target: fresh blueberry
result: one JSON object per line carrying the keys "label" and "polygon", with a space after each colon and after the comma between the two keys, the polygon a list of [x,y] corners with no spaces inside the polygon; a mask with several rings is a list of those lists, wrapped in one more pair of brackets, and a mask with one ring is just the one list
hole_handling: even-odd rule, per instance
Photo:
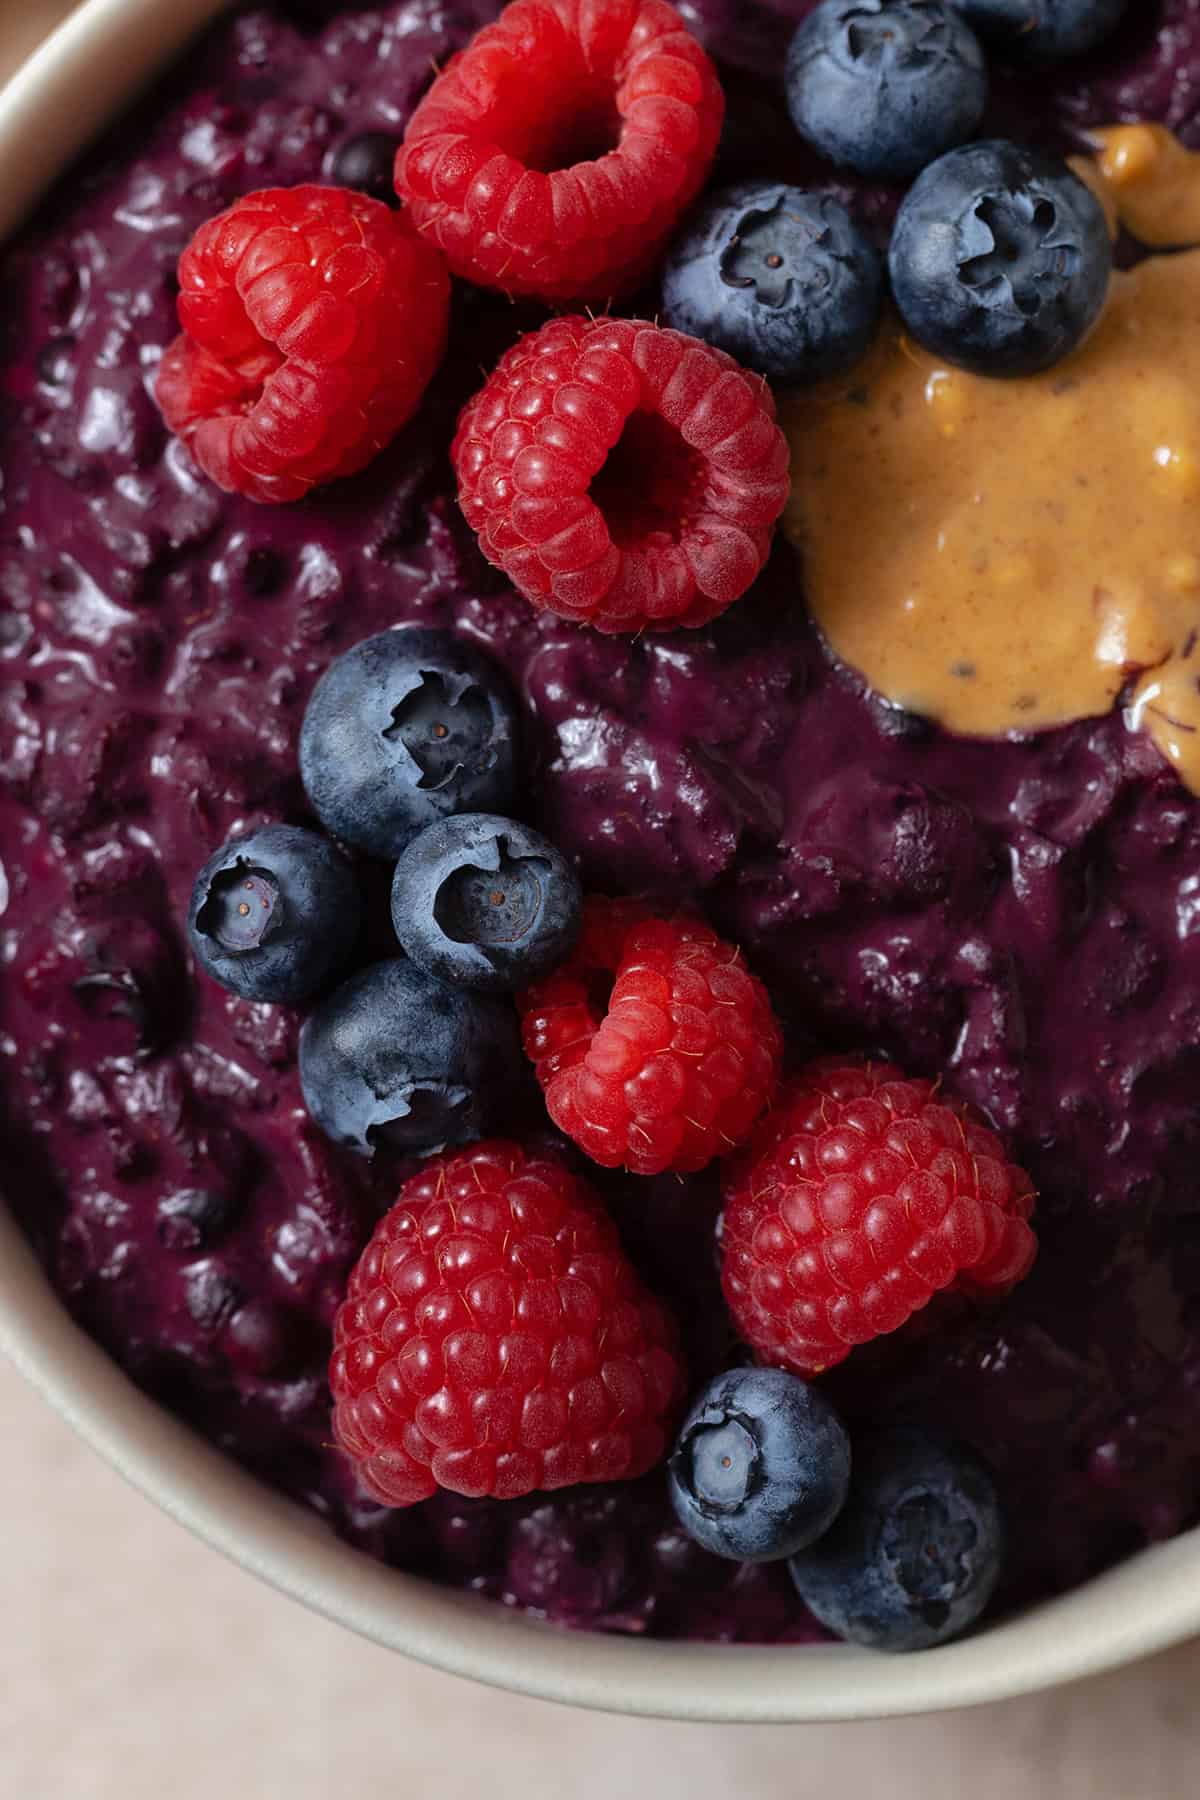
{"label": "fresh blueberry", "polygon": [[993,1477],[975,1455],[962,1446],[931,1437],[917,1428],[895,1427],[855,1445],[853,1473],[845,1509],[826,1536],[790,1562],[793,1579],[806,1606],[824,1626],[847,1641],[880,1650],[905,1651],[929,1648],[963,1634],[978,1618],[990,1600],[1000,1576],[1004,1550],[1003,1520]]}
{"label": "fresh blueberry", "polygon": [[1129,0],[951,0],[983,40],[1017,61],[1049,63],[1080,55],[1095,47],[1113,32],[1128,9]]}
{"label": "fresh blueberry", "polygon": [[494,814],[461,814],[431,826],[410,843],[396,865],[391,897],[392,923],[402,947],[423,969],[445,981],[496,992],[513,991],[545,976],[573,948],[581,922],[582,897],[577,875],[551,842],[536,831]]}
{"label": "fresh blueberry", "polygon": [[702,1547],[719,1556],[742,1561],[761,1562],[785,1558],[811,1544],[830,1528],[844,1503],[850,1478],[850,1446],[845,1430],[823,1393],[783,1369],[744,1367],[720,1374],[703,1390],[684,1423],[669,1462],[668,1478],[671,1501],[682,1528]]}
{"label": "fresh blueberry", "polygon": [[785,75],[789,111],[797,131],[831,161],[878,181],[907,181],[935,156],[973,136],[984,113],[988,90],[985,58],[977,38],[961,16],[941,0],[824,0],[797,29],[788,52]]}
{"label": "fresh blueberry", "polygon": [[299,1071],[305,1103],[312,1117],[332,1140],[369,1157],[381,1145],[409,1152],[475,1140],[503,1118],[522,1059],[514,1011],[501,1000],[443,984],[405,959],[375,964],[348,979],[308,1017],[299,1039]]}
{"label": "fresh blueberry", "polygon": [[812,381],[843,372],[863,354],[875,331],[880,314],[883,280],[880,256],[843,206],[830,196],[780,185],[742,184],[717,193],[702,207],[668,257],[662,287],[664,321],[671,327],[714,344],[770,379],[786,383]]}
{"label": "fresh blueberry", "polygon": [[912,187],[897,216],[888,259],[895,302],[912,336],[934,353],[977,373],[996,376],[1027,376],[1056,364],[1080,343],[1104,310],[1112,266],[1112,245],[1103,207],[1085,185],[1058,159],[1002,140],[981,142],[951,152],[923,172]]}
{"label": "fresh blueberry", "polygon": [[326,163],[328,177],[335,184],[354,189],[394,206],[398,203],[393,178],[394,164],[401,140],[394,134],[379,130],[368,130],[343,139],[330,154]]}
{"label": "fresh blueberry", "polygon": [[228,843],[203,867],[194,885],[188,919],[190,942],[200,966],[227,990],[245,999],[296,1004],[308,998],[344,965],[354,947],[362,919],[362,900],[352,868],[336,847],[315,832],[286,825],[269,825]]}
{"label": "fresh blueberry", "polygon": [[304,719],[299,742],[300,774],[312,805],[328,829],[342,839],[379,857],[394,859],[417,833],[440,818],[466,811],[509,811],[515,786],[516,704],[505,676],[489,658],[453,633],[423,627],[388,631],[360,642],[331,665],[315,688]]}

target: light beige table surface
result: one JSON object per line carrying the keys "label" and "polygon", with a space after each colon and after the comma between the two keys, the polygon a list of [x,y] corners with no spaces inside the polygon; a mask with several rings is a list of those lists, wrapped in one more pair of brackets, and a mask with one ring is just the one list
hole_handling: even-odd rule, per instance
{"label": "light beige table surface", "polygon": [[1200,1791],[1200,1643],[1112,1678],[1046,1696],[955,1716],[872,1725],[776,1728],[702,1727],[619,1720],[518,1700],[418,1668],[300,1610],[194,1541],[97,1461],[4,1364],[0,1364],[0,1414],[6,1429],[0,1468],[0,1617],[0,1795],[5,1800],[624,1800],[633,1792],[650,1800],[1193,1800]]}
{"label": "light beige table surface", "polygon": [[[513,1699],[428,1672],[366,1645],[270,1592],[188,1537],[97,1461],[6,1366],[0,1365],[0,1416],[7,1427],[0,1467],[0,1800],[479,1800],[620,1800],[632,1790],[656,1800],[1085,1800],[1195,1800],[1200,1794],[1200,1643],[1105,1680],[1052,1695],[951,1717],[876,1725],[756,1729],[688,1727],[608,1719]],[[0,77],[68,7],[60,0],[0,0]]]}

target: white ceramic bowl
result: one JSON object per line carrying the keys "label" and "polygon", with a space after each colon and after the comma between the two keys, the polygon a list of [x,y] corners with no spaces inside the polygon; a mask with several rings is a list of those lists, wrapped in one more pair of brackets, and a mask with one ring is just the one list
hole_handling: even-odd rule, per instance
{"label": "white ceramic bowl", "polygon": [[[712,1721],[815,1721],[925,1712],[1004,1698],[1112,1668],[1200,1631],[1200,1529],[1146,1552],[1075,1592],[954,1645],[913,1657],[887,1657],[842,1646],[758,1648],[665,1643],[561,1631],[387,1570],[334,1539],[315,1516],[268,1491],[144,1397],[68,1318],[14,1224],[0,1206],[0,1345],[87,1441],[136,1486],[203,1539],[276,1587],[377,1642],[450,1671],[537,1696],[616,1711]],[[207,20],[220,12],[224,0],[88,0],[0,95],[0,232],[8,231],[75,151]]]}

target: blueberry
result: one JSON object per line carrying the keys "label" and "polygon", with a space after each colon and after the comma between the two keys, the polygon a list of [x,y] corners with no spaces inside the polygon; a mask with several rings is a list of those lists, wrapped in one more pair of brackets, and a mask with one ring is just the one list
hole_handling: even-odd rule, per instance
{"label": "blueberry", "polygon": [[550,841],[535,831],[494,814],[462,814],[427,828],[407,848],[396,865],[391,898],[392,923],[402,947],[425,971],[445,981],[496,992],[513,991],[545,975],[572,950],[581,922],[582,897],[577,875]]}
{"label": "blueberry", "polygon": [[376,856],[394,859],[417,833],[436,820],[462,811],[509,811],[515,786],[516,706],[509,684],[497,665],[454,633],[409,627],[383,633],[360,642],[331,665],[314,689],[302,727],[299,746],[301,777],[313,807],[331,832]]}
{"label": "blueberry", "polygon": [[1079,55],[1093,48],[1112,33],[1128,9],[1128,0],[951,0],[983,40],[1019,62],[1049,63]]}
{"label": "blueberry", "polygon": [[163,1247],[173,1252],[184,1253],[208,1249],[225,1234],[236,1216],[237,1204],[234,1194],[227,1188],[217,1189],[190,1188],[162,1194],[156,1205],[156,1229],[158,1238]]}
{"label": "blueberry", "polygon": [[49,338],[38,351],[35,361],[39,382],[46,387],[63,388],[68,385],[73,371],[76,340],[70,336]]}
{"label": "blueberry", "polygon": [[246,593],[256,599],[274,596],[282,589],[288,577],[288,565],[283,555],[275,549],[262,544],[245,548],[240,561],[240,569],[242,584]]}
{"label": "blueberry", "polygon": [[93,1059],[109,1054],[147,1058],[160,1052],[179,1031],[186,1012],[183,969],[174,946],[149,918],[125,914],[66,932],[73,965],[83,970],[70,984],[74,1000],[88,1021],[89,1046]]}
{"label": "blueberry", "polygon": [[996,376],[1027,376],[1056,364],[1080,343],[1103,311],[1112,268],[1112,247],[1104,211],[1091,191],[1058,159],[1002,140],[981,142],[949,153],[922,173],[901,206],[892,235],[889,264],[895,302],[912,336],[934,353],[977,373]]}
{"label": "blueberry", "polygon": [[827,158],[872,180],[904,182],[947,149],[971,138],[983,117],[988,89],[984,52],[971,29],[952,7],[937,0],[824,0],[797,29],[789,48],[785,73],[788,107],[796,130]]}
{"label": "blueberry", "polygon": [[669,326],[719,346],[743,364],[778,382],[806,382],[843,372],[863,354],[875,331],[880,313],[883,279],[879,255],[843,206],[831,197],[781,185],[742,184],[717,193],[702,207],[668,257],[662,287],[664,320]]}
{"label": "blueberry", "polygon": [[913,1428],[895,1427],[856,1444],[848,1503],[825,1538],[792,1560],[791,1571],[802,1600],[819,1621],[837,1635],[858,1645],[892,1651],[927,1649],[963,1634],[978,1618],[992,1596],[1001,1571],[1004,1548],[1003,1521],[994,1481],[988,1469],[968,1449]]}
{"label": "blueberry", "polygon": [[183,1292],[188,1313],[200,1330],[207,1334],[215,1334],[225,1326],[241,1303],[242,1297],[241,1289],[218,1263],[211,1261],[199,1261],[188,1266],[183,1273]]}
{"label": "blueberry", "polygon": [[511,1603],[559,1623],[593,1624],[613,1612],[637,1585],[644,1549],[637,1512],[624,1492],[585,1489],[552,1498],[516,1518],[513,1523],[504,1578],[504,1595]]}
{"label": "blueberry", "polygon": [[381,1145],[411,1152],[477,1139],[502,1118],[523,1060],[513,1010],[503,1001],[443,984],[404,959],[375,964],[351,977],[312,1013],[299,1036],[299,1071],[305,1103],[312,1117],[331,1139],[369,1157]]}
{"label": "blueberry", "polygon": [[270,825],[230,841],[202,868],[193,888],[188,919],[190,942],[200,966],[227,990],[245,999],[296,1004],[309,997],[343,966],[354,946],[362,920],[362,900],[352,868],[336,848],[316,832],[286,825]]}
{"label": "blueberry", "polygon": [[746,1367],[719,1374],[702,1392],[685,1420],[669,1463],[669,1492],[676,1515],[687,1534],[712,1554],[736,1560],[762,1562],[784,1558],[809,1545],[831,1527],[845,1500],[850,1474],[850,1445],[840,1420],[821,1391],[784,1370]]}
{"label": "blueberry", "polygon": [[398,204],[393,178],[394,164],[401,140],[397,135],[382,130],[367,130],[342,140],[331,152],[326,161],[327,176],[335,184],[354,189],[394,206]]}
{"label": "blueberry", "polygon": [[224,1324],[219,1346],[234,1369],[252,1378],[277,1379],[295,1372],[307,1359],[312,1346],[306,1323],[298,1312],[269,1299],[259,1298],[240,1304]]}

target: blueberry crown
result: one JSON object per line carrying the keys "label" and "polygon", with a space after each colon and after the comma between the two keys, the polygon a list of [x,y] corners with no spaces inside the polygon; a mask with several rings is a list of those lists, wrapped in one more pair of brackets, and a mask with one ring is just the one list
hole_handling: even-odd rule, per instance
{"label": "blueberry crown", "polygon": [[1045,302],[1070,284],[1079,271],[1081,252],[1053,199],[1034,185],[1015,190],[996,190],[981,196],[960,226],[964,249],[957,262],[959,280],[972,290],[982,305],[1014,305],[1024,316],[1035,316]]}

